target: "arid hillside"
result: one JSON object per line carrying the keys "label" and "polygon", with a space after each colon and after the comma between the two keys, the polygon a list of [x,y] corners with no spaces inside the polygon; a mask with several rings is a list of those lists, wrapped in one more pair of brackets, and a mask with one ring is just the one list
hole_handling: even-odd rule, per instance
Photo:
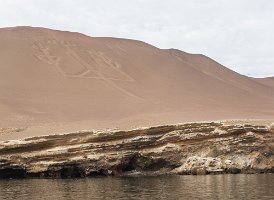
{"label": "arid hillside", "polygon": [[149,124],[174,123],[189,121],[193,121],[246,118],[251,119],[274,119],[274,84],[272,79],[256,79],[247,77],[232,71],[204,55],[189,54],[175,49],[163,50],[140,41],[126,39],[91,37],[78,33],[52,30],[43,28],[24,27],[0,28],[0,127],[9,127],[39,125],[54,123],[70,123],[86,121],[91,127],[102,128],[120,126],[140,126]]}

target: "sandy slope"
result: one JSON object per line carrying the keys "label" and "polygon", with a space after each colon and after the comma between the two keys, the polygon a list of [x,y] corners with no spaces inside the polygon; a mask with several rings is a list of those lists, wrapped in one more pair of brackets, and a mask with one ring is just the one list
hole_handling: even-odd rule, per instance
{"label": "sandy slope", "polygon": [[245,118],[274,118],[274,90],[269,81],[253,79],[236,73],[205,56],[189,54],[178,50],[162,50],[140,41],[112,38],[101,38],[89,37],[82,34],[38,28],[26,27],[0,28],[0,127],[16,127],[34,126],[39,127],[46,126],[53,131],[52,127],[69,127],[94,128],[145,126],[152,124],[173,123],[188,121]]}
{"label": "sandy slope", "polygon": [[255,80],[260,83],[264,85],[269,86],[273,88],[274,88],[274,77],[268,77],[266,78],[256,78]]}

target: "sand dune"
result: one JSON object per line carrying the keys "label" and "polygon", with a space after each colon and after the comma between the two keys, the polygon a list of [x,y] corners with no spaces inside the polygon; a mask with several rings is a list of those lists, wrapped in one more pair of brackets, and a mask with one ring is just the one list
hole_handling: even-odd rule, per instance
{"label": "sand dune", "polygon": [[263,79],[255,79],[244,76],[232,71],[204,55],[189,54],[175,49],[163,50],[140,41],[124,39],[90,37],[82,34],[41,28],[24,27],[0,28],[0,127],[40,125],[54,123],[85,123],[90,127],[141,126],[153,123],[174,123],[187,121],[228,119],[239,118],[265,118],[269,119],[274,118],[274,83],[273,78]]}

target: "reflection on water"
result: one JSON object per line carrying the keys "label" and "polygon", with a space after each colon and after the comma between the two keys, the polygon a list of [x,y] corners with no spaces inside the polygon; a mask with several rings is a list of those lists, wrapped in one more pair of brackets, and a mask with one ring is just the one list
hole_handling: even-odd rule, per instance
{"label": "reflection on water", "polygon": [[73,179],[60,180],[42,179],[5,180],[0,180],[0,200],[11,200],[18,199],[22,200],[37,199],[52,199],[50,200],[59,199],[116,199],[274,199],[274,174],[246,175],[219,175],[197,176],[171,176],[149,177],[115,177],[99,178]]}

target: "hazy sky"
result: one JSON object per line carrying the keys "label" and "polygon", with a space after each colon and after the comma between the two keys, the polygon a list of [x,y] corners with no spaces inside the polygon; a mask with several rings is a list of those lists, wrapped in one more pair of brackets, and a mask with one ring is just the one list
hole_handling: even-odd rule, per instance
{"label": "hazy sky", "polygon": [[106,36],[128,38],[141,40],[161,48],[177,48],[192,53],[202,53],[214,59],[228,67],[238,72],[248,75],[260,77],[267,76],[274,76],[274,1],[270,0],[0,0],[0,27],[16,26],[23,25],[48,27],[49,28],[81,32],[93,36]]}

